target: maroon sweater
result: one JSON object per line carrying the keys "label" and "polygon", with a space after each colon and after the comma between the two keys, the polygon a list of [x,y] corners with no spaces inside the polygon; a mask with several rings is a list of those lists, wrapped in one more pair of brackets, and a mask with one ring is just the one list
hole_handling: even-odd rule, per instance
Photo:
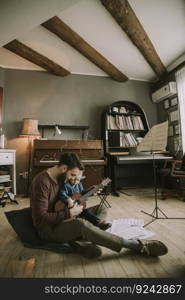
{"label": "maroon sweater", "polygon": [[67,219],[70,217],[68,208],[64,211],[56,212],[54,212],[54,205],[57,199],[58,192],[60,187],[59,184],[52,179],[47,172],[48,171],[44,171],[40,173],[33,179],[32,185],[31,198],[30,204],[32,212],[32,216],[33,222],[35,227],[39,228],[45,225],[54,225],[58,223],[62,220]]}

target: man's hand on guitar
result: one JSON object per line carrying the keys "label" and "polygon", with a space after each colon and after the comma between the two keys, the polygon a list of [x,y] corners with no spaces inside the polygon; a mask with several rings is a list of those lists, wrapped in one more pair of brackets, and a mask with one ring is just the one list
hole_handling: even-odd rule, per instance
{"label": "man's hand on guitar", "polygon": [[59,212],[60,211],[65,210],[65,204],[60,201],[57,201],[55,205],[55,212]]}
{"label": "man's hand on guitar", "polygon": [[82,213],[83,209],[83,205],[78,205],[76,202],[73,207],[74,208],[69,209],[70,213],[70,217],[73,218],[71,217],[75,217]]}
{"label": "man's hand on guitar", "polygon": [[68,198],[67,201],[67,205],[69,209],[73,207],[74,205],[74,200],[72,198]]}
{"label": "man's hand on guitar", "polygon": [[94,194],[94,195],[98,195],[101,194],[104,189],[104,187],[108,185],[112,180],[109,178],[104,179],[102,182],[100,182],[102,183],[94,187],[95,189],[98,188]]}
{"label": "man's hand on guitar", "polygon": [[104,187],[100,187],[97,191],[96,189],[98,186],[99,185],[95,185],[91,186],[88,190],[87,188],[86,193],[89,192],[90,192],[95,189],[96,191],[90,196],[95,196],[101,193],[102,192]]}
{"label": "man's hand on guitar", "polygon": [[[101,194],[101,193],[103,190],[103,188],[101,188],[93,194],[95,195],[93,196],[96,196],[100,194]],[[95,185],[95,187],[96,187],[96,186]]]}

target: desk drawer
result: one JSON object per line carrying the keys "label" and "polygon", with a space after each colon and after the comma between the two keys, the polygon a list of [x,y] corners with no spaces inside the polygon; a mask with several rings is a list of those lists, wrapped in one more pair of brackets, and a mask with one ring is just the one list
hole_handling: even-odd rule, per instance
{"label": "desk drawer", "polygon": [[7,153],[9,152],[5,153],[0,153],[0,165],[14,164],[13,163],[13,153]]}

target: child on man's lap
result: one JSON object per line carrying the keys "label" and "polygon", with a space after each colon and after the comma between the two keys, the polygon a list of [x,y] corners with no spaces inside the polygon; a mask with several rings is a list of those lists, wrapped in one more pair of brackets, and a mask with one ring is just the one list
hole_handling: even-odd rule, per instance
{"label": "child on man's lap", "polygon": [[[73,176],[67,176],[66,181],[63,186],[59,193],[59,201],[66,205],[69,209],[73,207],[75,203],[75,196],[77,196],[77,198],[81,195],[85,194],[83,186],[81,182],[82,174],[83,176],[83,172],[84,171],[80,170],[78,176],[77,175]],[[83,218],[87,220],[96,226],[103,230],[105,230],[111,227],[111,223],[109,223],[104,220],[102,220],[95,215],[87,209],[85,208],[86,206],[84,205],[84,208],[82,212],[78,217]],[[55,207],[57,210],[57,204],[59,209],[61,203],[57,203]]]}

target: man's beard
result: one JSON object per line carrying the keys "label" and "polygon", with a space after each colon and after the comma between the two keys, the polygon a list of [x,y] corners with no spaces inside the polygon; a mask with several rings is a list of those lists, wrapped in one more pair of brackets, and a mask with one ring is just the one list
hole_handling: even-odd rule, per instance
{"label": "man's beard", "polygon": [[66,180],[66,176],[67,172],[64,173],[58,176],[58,181],[60,184],[64,184],[65,180]]}

